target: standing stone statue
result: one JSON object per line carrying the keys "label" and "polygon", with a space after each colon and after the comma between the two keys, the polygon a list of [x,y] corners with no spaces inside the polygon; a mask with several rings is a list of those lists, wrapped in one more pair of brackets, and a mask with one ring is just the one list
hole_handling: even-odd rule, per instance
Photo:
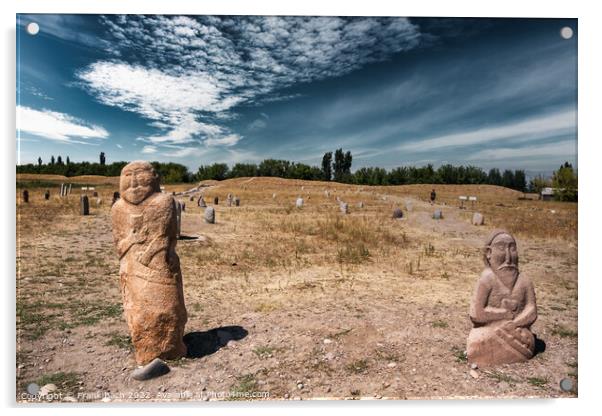
{"label": "standing stone statue", "polygon": [[234,197],[233,202],[236,207],[240,206],[240,198],[238,197]]}
{"label": "standing stone statue", "polygon": [[227,206],[230,207],[232,206],[233,198],[232,194],[230,193],[228,193],[227,198]]}
{"label": "standing stone statue", "polygon": [[111,210],[113,235],[120,261],[120,277],[125,316],[135,350],[136,361],[140,364],[146,364],[158,357],[162,359],[176,359],[185,355],[188,350],[183,342],[184,328],[187,321],[187,312],[185,307],[180,262],[175,250],[177,238],[176,202],[172,195],[160,192],[159,177],[150,163],[142,161],[130,162],[122,169],[120,180],[121,199],[117,200]]}
{"label": "standing stone statue", "polygon": [[518,267],[518,253],[515,239],[510,233],[497,229],[486,242],[484,256],[485,268],[478,281],[470,307],[470,318],[474,326],[468,337],[467,346],[467,357],[469,362],[483,366],[487,366],[526,361],[534,355],[535,337],[529,329],[537,318],[537,312],[534,288],[529,278],[520,274]]}
{"label": "standing stone statue", "polygon": [[44,196],[45,200],[49,200],[50,196],[50,191],[48,190],[46,190],[44,194]]}
{"label": "standing stone statue", "polygon": [[304,202],[303,198],[299,197],[298,197],[296,201],[296,208],[302,208],[304,204]]}
{"label": "standing stone statue", "polygon": [[219,200],[218,196],[215,196],[214,199],[214,205],[218,205],[219,201]]}
{"label": "standing stone statue", "polygon": [[205,208],[207,206],[202,195],[201,195],[198,200],[198,206],[202,208]]}
{"label": "standing stone statue", "polygon": [[29,192],[26,188],[23,192],[23,202],[29,202]]}
{"label": "standing stone statue", "polygon": [[348,214],[349,210],[348,208],[348,204],[344,202],[341,201],[340,204],[340,209],[341,213],[346,214]]}
{"label": "standing stone statue", "polygon": [[88,195],[82,195],[80,198],[80,215],[87,216],[85,215],[89,215],[89,200],[87,196]]}

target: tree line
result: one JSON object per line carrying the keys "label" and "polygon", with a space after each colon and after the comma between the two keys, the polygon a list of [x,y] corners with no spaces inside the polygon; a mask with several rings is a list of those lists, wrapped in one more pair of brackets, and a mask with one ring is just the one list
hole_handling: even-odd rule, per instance
{"label": "tree line", "polygon": [[[44,163],[40,156],[37,164],[31,164],[17,165],[16,173],[53,174],[69,177],[87,175],[114,176],[119,176],[123,167],[130,162],[124,161],[120,161],[107,164],[105,153],[101,152],[99,156],[99,162],[94,163],[90,162],[72,162],[68,156],[63,160],[60,155],[55,158],[52,154],[48,163]],[[191,182],[195,181],[195,175],[191,174],[186,166],[176,163],[164,163],[155,161],[151,163],[162,178],[162,182],[167,183],[176,183]]]}
{"label": "tree line", "polygon": [[[201,165],[193,175],[186,166],[175,163],[151,162],[165,183],[187,183],[210,179],[219,180],[241,177],[278,177],[292,179],[334,181],[344,183],[366,185],[448,184],[485,184],[502,186],[524,192],[540,192],[546,186],[557,188],[557,199],[571,201],[577,200],[577,176],[570,164],[566,162],[555,172],[551,181],[539,176],[527,183],[525,170],[501,170],[494,168],[487,171],[475,166],[455,166],[447,163],[435,169],[431,163],[421,167],[409,166],[402,166],[389,170],[378,167],[363,167],[351,173],[353,157],[350,151],[344,152],[341,148],[331,152],[324,153],[320,167],[278,159],[266,159],[259,163],[236,163],[231,167],[225,163],[215,163],[208,165]],[[123,161],[106,164],[105,152],[100,152],[99,163],[83,162],[73,163],[67,156],[64,162],[61,156],[51,156],[49,163],[44,164],[40,157],[37,164],[17,165],[17,173],[57,174],[67,176],[93,175],[118,176],[123,168],[128,162]]]}

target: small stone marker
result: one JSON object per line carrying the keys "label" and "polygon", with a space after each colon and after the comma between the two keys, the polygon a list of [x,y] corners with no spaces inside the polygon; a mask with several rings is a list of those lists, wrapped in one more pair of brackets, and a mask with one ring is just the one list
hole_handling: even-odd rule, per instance
{"label": "small stone marker", "polygon": [[230,207],[232,206],[233,198],[232,194],[230,193],[228,193],[227,198],[227,206]]}
{"label": "small stone marker", "polygon": [[102,200],[101,198],[97,198],[96,201],[96,205],[97,207],[101,205],[102,204]]}
{"label": "small stone marker", "polygon": [[48,190],[46,190],[44,196],[45,200],[49,200],[50,196],[50,191]]}
{"label": "small stone marker", "polygon": [[360,209],[364,207],[364,204],[361,200],[358,204],[358,208],[360,208]]}
{"label": "small stone marker", "polygon": [[72,185],[73,184],[69,184],[67,193],[69,194],[71,193]]}
{"label": "small stone marker", "polygon": [[464,204],[464,202],[468,200],[468,197],[466,196],[459,196],[460,203],[460,207],[458,208],[463,209],[465,209]]}
{"label": "small stone marker", "polygon": [[116,192],[113,193],[112,205],[115,204],[116,201],[120,199],[120,193],[116,191]]}
{"label": "small stone marker", "polygon": [[299,198],[301,197],[297,198],[296,203],[296,208],[302,208],[304,204],[304,202],[303,198]]}
{"label": "small stone marker", "polygon": [[181,211],[183,211],[184,213],[186,206],[187,205],[183,202],[180,202],[181,206]]}
{"label": "small stone marker", "polygon": [[272,199],[275,199],[276,197],[276,193],[273,193],[272,195]]}
{"label": "small stone marker", "polygon": [[98,192],[96,191],[93,192],[93,197],[98,197]]}
{"label": "small stone marker", "polygon": [[202,208],[206,208],[207,206],[205,200],[204,202],[204,197],[201,195],[198,200],[198,206]]}
{"label": "small stone marker", "polygon": [[190,196],[189,201],[192,201],[190,202],[194,201],[194,196]]}
{"label": "small stone marker", "polygon": [[349,210],[348,208],[348,204],[344,202],[341,202],[340,205],[340,211],[344,214],[348,214]]}
{"label": "small stone marker", "polygon": [[80,198],[80,215],[89,215],[89,201],[87,195],[82,195]]}
{"label": "small stone marker", "polygon": [[432,218],[438,220],[443,219],[443,215],[441,209],[440,211],[439,209],[434,211],[433,216]]}
{"label": "small stone marker", "polygon": [[413,202],[411,200],[407,199],[406,201],[405,199],[405,205],[406,211],[410,212],[413,211]]}
{"label": "small stone marker", "polygon": [[395,219],[399,219],[403,218],[403,211],[399,208],[398,207],[393,210],[392,218]]}
{"label": "small stone marker", "polygon": [[233,200],[234,204],[236,207],[240,206],[240,199],[239,197],[235,197]]}
{"label": "small stone marker", "polygon": [[210,224],[214,224],[215,222],[215,209],[212,207],[207,207],[204,212],[204,221]]}
{"label": "small stone marker", "polygon": [[330,194],[328,190],[325,190],[324,193],[325,193],[325,197],[328,198],[330,197]]}
{"label": "small stone marker", "polygon": [[218,205],[219,201],[219,199],[216,195],[216,197],[214,197],[214,205]]}
{"label": "small stone marker", "polygon": [[477,212],[476,211],[473,215],[472,220],[472,224],[477,226],[484,225],[484,218],[482,214]]}
{"label": "small stone marker", "polygon": [[143,381],[162,376],[170,372],[170,368],[164,361],[159,358],[156,358],[148,364],[143,367],[139,368],[135,370],[131,373],[132,378],[139,381]]}
{"label": "small stone marker", "polygon": [[28,190],[24,190],[22,193],[22,196],[23,202],[28,203],[29,201],[29,194]]}

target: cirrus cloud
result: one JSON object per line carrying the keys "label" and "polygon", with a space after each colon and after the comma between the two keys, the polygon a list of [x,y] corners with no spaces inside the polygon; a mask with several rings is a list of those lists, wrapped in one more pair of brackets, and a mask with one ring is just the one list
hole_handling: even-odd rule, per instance
{"label": "cirrus cloud", "polygon": [[386,60],[394,54],[415,48],[421,43],[421,35],[418,27],[405,18],[340,17],[206,16],[103,16],[100,21],[105,25],[112,40],[109,50],[114,58],[93,63],[77,73],[83,85],[101,103],[137,113],[150,120],[150,124],[160,129],[158,134],[143,138],[152,145],[189,145],[195,142],[207,146],[234,146],[243,138],[223,124],[239,104],[254,104],[292,97],[296,95],[280,95],[279,91],[292,85],[341,76],[374,62]]}
{"label": "cirrus cloud", "polygon": [[44,109],[38,110],[25,106],[17,106],[16,110],[17,116],[17,130],[29,133],[34,135],[52,140],[69,143],[94,144],[92,143],[74,139],[105,139],[110,135],[103,127],[92,124],[67,114]]}

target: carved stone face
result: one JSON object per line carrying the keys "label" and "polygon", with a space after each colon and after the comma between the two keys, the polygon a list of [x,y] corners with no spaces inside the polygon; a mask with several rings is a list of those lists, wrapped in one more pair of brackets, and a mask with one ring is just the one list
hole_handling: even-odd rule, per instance
{"label": "carved stone face", "polygon": [[137,205],[154,193],[159,191],[159,178],[151,164],[147,162],[131,162],[122,169],[120,180],[120,189],[121,197],[128,202]]}
{"label": "carved stone face", "polygon": [[495,237],[488,248],[486,255],[489,265],[496,275],[515,276],[518,274],[518,254],[516,242],[512,236],[506,233],[502,233]]}

